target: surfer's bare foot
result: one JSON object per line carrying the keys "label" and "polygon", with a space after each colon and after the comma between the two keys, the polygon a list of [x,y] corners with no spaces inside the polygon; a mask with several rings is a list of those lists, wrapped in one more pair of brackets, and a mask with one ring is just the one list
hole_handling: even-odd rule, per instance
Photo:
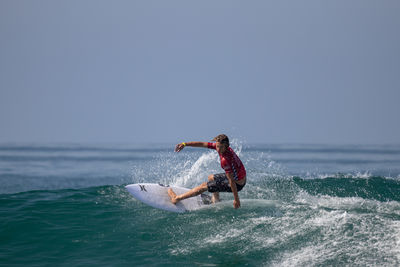
{"label": "surfer's bare foot", "polygon": [[177,195],[173,191],[170,187],[170,189],[168,189],[168,195],[170,196],[171,200],[172,203],[175,204],[180,200],[177,199]]}

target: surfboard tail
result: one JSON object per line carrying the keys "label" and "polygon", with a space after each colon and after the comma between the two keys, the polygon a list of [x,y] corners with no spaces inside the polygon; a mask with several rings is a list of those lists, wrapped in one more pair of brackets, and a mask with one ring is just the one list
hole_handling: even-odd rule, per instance
{"label": "surfboard tail", "polygon": [[205,194],[201,194],[201,197],[203,204],[208,205],[212,204],[212,200],[210,196]]}

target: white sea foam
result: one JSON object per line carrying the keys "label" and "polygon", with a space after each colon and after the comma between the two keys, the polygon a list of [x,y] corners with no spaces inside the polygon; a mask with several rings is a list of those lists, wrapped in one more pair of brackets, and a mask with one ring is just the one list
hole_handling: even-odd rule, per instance
{"label": "white sea foam", "polygon": [[[387,203],[359,198],[315,197],[302,193],[299,197],[297,202],[300,206],[293,203],[287,206],[284,220],[289,220],[291,224],[284,224],[283,231],[284,240],[297,237],[307,233],[311,233],[310,239],[302,241],[304,245],[293,250],[288,250],[282,256],[282,260],[276,261],[276,266],[301,266],[328,265],[338,262],[354,265],[376,265],[383,257],[390,267],[399,263],[399,250],[398,246],[399,240],[399,224],[387,215],[400,208],[398,202]],[[286,226],[293,230],[286,231]],[[285,216],[294,216],[289,219]]]}
{"label": "white sea foam", "polygon": [[176,250],[185,255],[209,250],[211,245],[214,249],[229,247],[236,254],[245,256],[256,252],[261,255],[280,248],[279,254],[273,254],[267,258],[266,265],[285,266],[350,265],[354,266],[378,265],[384,261],[386,266],[395,266],[399,265],[400,223],[392,218],[394,212],[400,211],[400,203],[394,201],[390,202],[381,202],[374,200],[367,200],[360,198],[343,198],[324,196],[312,196],[302,191],[294,202],[274,202],[275,209],[279,210],[280,214],[273,213],[263,214],[261,204],[255,206],[251,209],[242,209],[240,215],[232,217],[224,215],[221,219],[220,214],[224,214],[228,211],[227,207],[214,215],[203,212],[204,219],[192,214],[196,220],[196,227],[208,225],[207,231],[201,231],[192,238],[183,242]]}
{"label": "white sea foam", "polygon": [[184,167],[181,173],[179,173],[177,177],[172,181],[173,184],[186,187],[191,187],[207,181],[208,175],[211,174],[210,165],[217,160],[217,154],[211,151],[207,151],[209,152],[203,153],[192,165],[192,161],[190,160],[185,161]]}

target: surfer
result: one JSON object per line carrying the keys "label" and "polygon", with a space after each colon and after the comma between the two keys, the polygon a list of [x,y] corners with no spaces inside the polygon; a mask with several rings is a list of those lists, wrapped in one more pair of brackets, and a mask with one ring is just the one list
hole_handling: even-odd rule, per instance
{"label": "surfer", "polygon": [[219,192],[232,192],[234,197],[233,204],[234,208],[240,208],[240,202],[238,192],[246,185],[246,171],[244,166],[240,159],[229,145],[229,138],[224,134],[220,134],[211,141],[215,141],[215,143],[205,142],[184,142],[176,145],[175,152],[180,152],[185,146],[200,147],[214,149],[218,152],[220,158],[221,166],[225,171],[225,173],[213,174],[208,176],[208,182],[205,182],[185,193],[177,196],[174,191],[171,189],[167,190],[172,202],[174,204],[184,199],[196,196],[206,191],[213,193],[212,201],[214,203],[219,201]]}

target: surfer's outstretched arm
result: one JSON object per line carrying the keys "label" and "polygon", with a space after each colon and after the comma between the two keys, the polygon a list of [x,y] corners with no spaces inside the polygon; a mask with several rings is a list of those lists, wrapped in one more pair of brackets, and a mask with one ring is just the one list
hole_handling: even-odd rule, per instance
{"label": "surfer's outstretched arm", "polygon": [[183,142],[178,144],[177,144],[175,148],[175,152],[179,152],[180,151],[186,146],[197,147],[201,147],[208,148],[208,142],[186,142],[188,143]]}

